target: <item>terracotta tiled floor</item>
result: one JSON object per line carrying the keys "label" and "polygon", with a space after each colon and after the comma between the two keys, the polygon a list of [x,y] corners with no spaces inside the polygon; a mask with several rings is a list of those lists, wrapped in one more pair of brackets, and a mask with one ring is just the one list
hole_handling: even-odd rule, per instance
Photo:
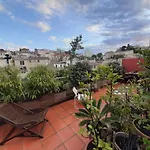
{"label": "terracotta tiled floor", "polygon": [[[73,100],[69,100],[71,101],[65,102],[54,107],[50,107],[46,115],[47,119],[50,121],[45,124],[45,127],[43,133],[44,138],[43,139],[33,138],[16,138],[6,143],[2,146],[0,146],[0,150],[84,150],[86,146],[89,141],[89,139],[82,136],[78,134],[79,128],[78,124],[79,120],[75,118],[74,114],[77,110],[73,108],[74,104]],[[94,99],[95,98],[99,100],[100,96],[105,95],[107,89],[103,88],[97,92],[93,94]],[[7,125],[2,125],[4,126],[0,126],[0,141],[3,136],[8,130],[9,126]],[[81,106],[78,102],[77,107],[81,107]],[[38,125],[37,130],[41,127],[39,126]]]}

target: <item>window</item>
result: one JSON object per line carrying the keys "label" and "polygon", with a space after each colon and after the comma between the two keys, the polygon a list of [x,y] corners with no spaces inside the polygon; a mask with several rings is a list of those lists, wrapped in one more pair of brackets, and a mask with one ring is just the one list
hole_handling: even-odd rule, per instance
{"label": "window", "polygon": [[20,65],[25,65],[24,61],[20,61]]}
{"label": "window", "polygon": [[26,65],[25,67],[21,67],[21,69],[20,67],[21,73],[26,73],[27,71]]}

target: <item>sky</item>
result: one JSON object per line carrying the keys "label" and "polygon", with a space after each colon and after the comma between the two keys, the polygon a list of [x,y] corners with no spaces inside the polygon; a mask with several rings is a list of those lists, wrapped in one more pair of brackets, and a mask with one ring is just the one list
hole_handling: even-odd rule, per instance
{"label": "sky", "polygon": [[0,0],[0,48],[15,50],[25,47],[31,49],[38,48],[55,50],[59,48],[66,50],[70,49],[70,42],[78,35],[82,34],[83,38],[83,47],[87,50],[91,51],[94,53],[102,52],[103,53],[110,50],[116,50],[118,47],[129,44],[134,45],[142,45],[148,46],[149,42],[150,34],[150,0]]}

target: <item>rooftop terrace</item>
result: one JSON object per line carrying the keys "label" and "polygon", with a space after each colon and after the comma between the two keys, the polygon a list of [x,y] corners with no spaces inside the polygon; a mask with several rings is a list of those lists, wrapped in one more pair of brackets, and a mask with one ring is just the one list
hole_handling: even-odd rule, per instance
{"label": "rooftop terrace", "polygon": [[[9,141],[2,146],[0,146],[0,150],[84,150],[90,139],[84,137],[78,133],[79,129],[79,121],[74,115],[74,113],[78,110],[74,109],[74,103],[72,99],[68,101],[60,104],[49,108],[47,113],[46,116],[49,121],[45,125],[45,129],[44,127],[43,134],[44,138],[43,139],[33,138],[34,137],[28,138],[16,138],[12,140]],[[11,127],[7,124],[0,126],[0,140],[2,139],[9,129]],[[93,94],[93,98],[99,99],[100,96],[105,95],[106,91],[106,88],[102,88],[97,92]],[[81,104],[77,103],[77,108],[82,108]],[[40,125],[33,129],[38,131],[40,127]]]}

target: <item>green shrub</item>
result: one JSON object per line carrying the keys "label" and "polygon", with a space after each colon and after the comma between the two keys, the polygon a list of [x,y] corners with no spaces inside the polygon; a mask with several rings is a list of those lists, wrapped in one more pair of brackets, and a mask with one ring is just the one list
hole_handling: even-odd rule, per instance
{"label": "green shrub", "polygon": [[84,83],[86,82],[87,74],[87,72],[90,73],[92,72],[92,70],[88,63],[83,62],[85,63],[77,62],[79,63],[74,64],[76,65],[70,66],[68,73],[68,80],[72,86],[77,86],[80,85],[78,84],[82,82]]}
{"label": "green shrub", "polygon": [[15,68],[11,66],[12,67],[8,67],[2,68],[0,70],[0,101],[5,102],[9,102],[16,101],[24,99],[24,90],[23,83],[19,75],[19,70],[18,70]]}
{"label": "green shrub", "polygon": [[63,91],[70,88],[71,86],[69,83],[68,79],[69,71],[68,67],[64,67],[66,68],[61,69],[56,72],[56,78],[58,79],[60,83],[60,88],[59,86],[60,91]]}
{"label": "green shrub", "polygon": [[111,62],[107,65],[110,66],[111,66],[113,70],[113,73],[118,73],[116,74],[123,75],[124,74],[124,70],[122,66],[121,66],[119,62],[115,61],[113,62]]}
{"label": "green shrub", "polygon": [[59,88],[60,84],[58,80],[56,80],[54,73],[54,72],[49,69],[45,66],[39,66],[32,68],[31,72],[27,75],[25,84],[27,97],[33,99],[42,95],[47,94],[45,93],[50,93],[59,91]]}

